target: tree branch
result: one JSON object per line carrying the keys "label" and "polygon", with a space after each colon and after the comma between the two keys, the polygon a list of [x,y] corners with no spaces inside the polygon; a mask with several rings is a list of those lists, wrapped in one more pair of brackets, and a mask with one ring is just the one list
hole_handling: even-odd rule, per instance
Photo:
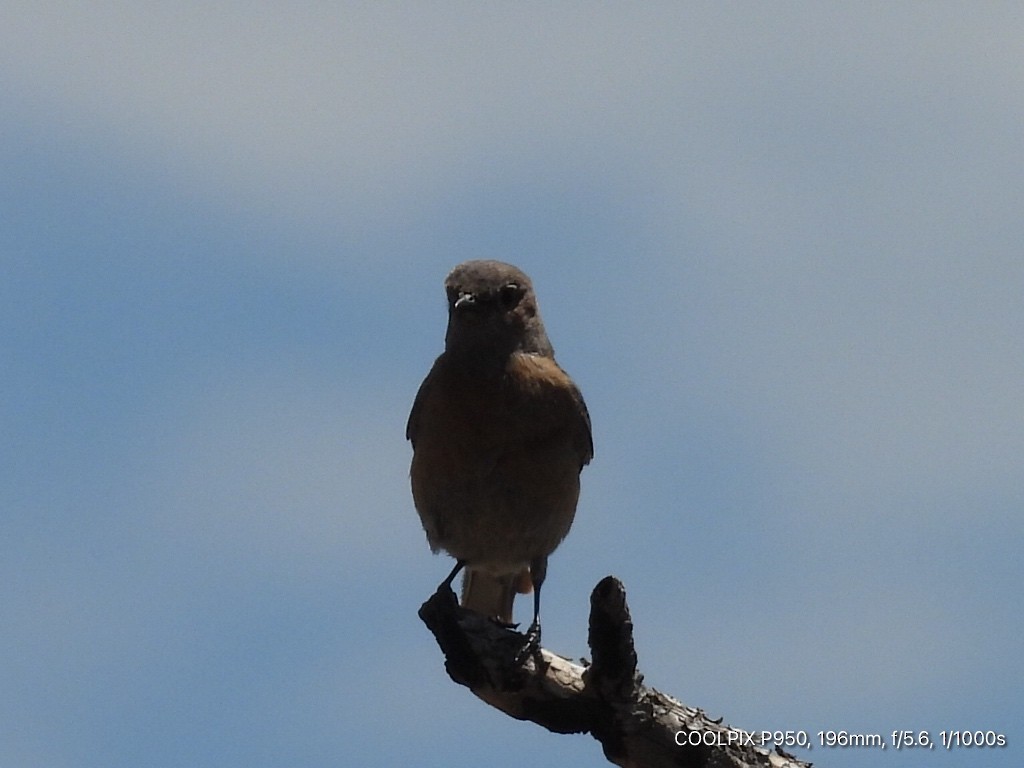
{"label": "tree branch", "polygon": [[435,637],[445,657],[446,670],[453,681],[468,688],[479,698],[516,719],[532,721],[555,733],[589,733],[601,743],[607,760],[624,768],[752,768],[806,768],[810,766],[777,748],[773,751],[760,745],[754,733],[732,728],[667,695],[642,685],[643,677],[638,672],[631,620],[622,583],[613,577],[605,577],[592,591],[589,636],[593,662],[585,667],[542,649],[521,665],[514,661],[524,642],[524,636],[459,606],[453,591],[442,587],[420,607],[419,615]]}

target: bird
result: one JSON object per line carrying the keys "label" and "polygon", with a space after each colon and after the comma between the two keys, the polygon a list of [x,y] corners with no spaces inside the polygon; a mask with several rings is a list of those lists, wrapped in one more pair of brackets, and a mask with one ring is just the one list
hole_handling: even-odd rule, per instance
{"label": "bird", "polygon": [[581,470],[593,459],[592,423],[580,389],[557,362],[542,321],[532,283],[522,269],[496,260],[471,260],[454,267],[444,280],[449,312],[444,349],[418,389],[407,423],[406,436],[413,448],[410,475],[413,500],[432,552],[446,551],[457,563],[438,589],[450,586],[464,568],[461,605],[511,628],[515,595],[533,593],[533,617],[519,659],[540,647],[540,597],[549,557],[571,529],[579,498]]}

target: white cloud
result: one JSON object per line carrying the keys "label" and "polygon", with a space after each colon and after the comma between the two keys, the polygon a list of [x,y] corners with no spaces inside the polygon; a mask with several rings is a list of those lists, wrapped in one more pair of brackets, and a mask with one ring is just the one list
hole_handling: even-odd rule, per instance
{"label": "white cloud", "polygon": [[[710,202],[733,186],[729,177],[747,167],[773,165],[772,189],[783,194],[809,158],[828,156],[833,147],[805,143],[812,133],[856,142],[859,122],[878,110],[916,119],[902,104],[932,111],[929,120],[962,119],[951,106],[969,99],[972,115],[995,110],[998,124],[1019,111],[1021,66],[1011,29],[998,14],[932,8],[926,16],[892,7],[874,14],[817,6],[724,13],[716,7],[663,5],[623,12],[586,5],[508,7],[435,4],[287,8],[270,4],[208,4],[84,6],[24,2],[9,11],[2,33],[4,85],[28,101],[114,137],[138,157],[210,191],[228,191],[262,208],[309,222],[341,216],[350,221],[402,221],[429,200],[444,200],[449,189],[511,159],[577,157],[592,164],[627,162],[649,179],[686,177],[700,185],[695,197]],[[743,212],[743,199],[718,197],[716,213]],[[802,143],[773,145],[782,133]]]}

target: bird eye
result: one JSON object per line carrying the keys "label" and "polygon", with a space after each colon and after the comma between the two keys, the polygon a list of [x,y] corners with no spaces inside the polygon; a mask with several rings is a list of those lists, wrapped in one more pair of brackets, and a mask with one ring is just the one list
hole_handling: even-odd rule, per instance
{"label": "bird eye", "polygon": [[524,293],[522,287],[515,283],[510,283],[503,286],[500,291],[499,296],[501,303],[506,309],[510,309],[516,306]]}

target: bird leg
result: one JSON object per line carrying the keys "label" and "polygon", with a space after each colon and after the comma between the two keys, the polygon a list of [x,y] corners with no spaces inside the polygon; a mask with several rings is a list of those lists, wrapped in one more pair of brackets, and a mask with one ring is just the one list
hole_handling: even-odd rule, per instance
{"label": "bird leg", "polygon": [[534,613],[532,622],[526,633],[526,641],[515,657],[514,663],[518,666],[523,664],[531,655],[539,666],[541,660],[540,653],[541,627],[540,620],[540,596],[541,584],[537,582],[534,586]]}
{"label": "bird leg", "polygon": [[452,592],[452,584],[457,575],[462,571],[466,564],[466,560],[459,559],[446,579],[439,585],[438,590],[442,588],[446,588]]}

